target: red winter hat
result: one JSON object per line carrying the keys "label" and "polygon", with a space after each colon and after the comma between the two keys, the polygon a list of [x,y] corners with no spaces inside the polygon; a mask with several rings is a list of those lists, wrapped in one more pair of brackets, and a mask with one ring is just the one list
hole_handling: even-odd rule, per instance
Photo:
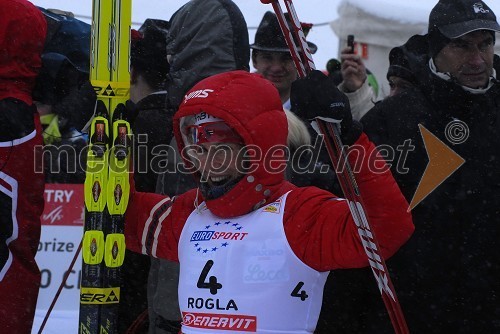
{"label": "red winter hat", "polygon": [[26,0],[0,0],[0,99],[11,97],[19,99],[31,105],[32,101],[31,96],[37,74],[41,66],[41,54],[43,50],[47,29],[47,24],[41,11],[30,2]]}
{"label": "red winter hat", "polygon": [[[181,153],[184,148],[184,139],[181,133],[181,127],[194,122],[195,116],[203,112],[224,122],[243,140],[246,148],[253,158],[252,163],[255,167],[238,182],[236,186],[220,198],[205,201],[211,212],[221,217],[233,217],[247,213],[272,199],[277,190],[284,182],[284,170],[280,169],[286,164],[279,157],[286,144],[288,129],[287,121],[278,92],[272,84],[261,76],[243,71],[231,71],[206,78],[194,86],[186,95],[174,117],[174,130]],[[185,158],[188,168],[192,164]],[[252,154],[259,150],[257,155]]]}

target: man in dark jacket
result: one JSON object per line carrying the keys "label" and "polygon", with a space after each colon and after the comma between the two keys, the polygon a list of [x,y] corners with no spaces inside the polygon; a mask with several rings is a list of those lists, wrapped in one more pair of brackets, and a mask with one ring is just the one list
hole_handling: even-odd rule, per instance
{"label": "man in dark jacket", "polygon": [[[500,117],[500,85],[497,79],[499,58],[494,55],[495,34],[500,28],[492,11],[484,2],[473,0],[441,0],[430,13],[428,36],[430,53],[414,72],[417,78],[416,87],[396,96],[388,98],[373,108],[362,120],[366,132],[375,144],[388,144],[397,152],[394,161],[402,156],[404,164],[393,163],[393,173],[408,200],[412,199],[429,160],[419,129],[421,124],[465,160],[464,164],[443,182],[412,210],[416,230],[412,238],[388,263],[396,290],[411,333],[499,333],[500,327],[499,276],[498,245],[500,225]],[[370,304],[368,295],[378,294],[376,286],[369,271],[337,273],[337,300],[329,311],[337,318],[328,327],[331,332],[390,333],[392,329],[380,297]],[[348,315],[354,308],[359,312],[356,318]]]}
{"label": "man in dark jacket", "polygon": [[[162,157],[161,152],[170,142],[173,136],[172,129],[172,120],[173,112],[169,112],[166,108],[166,81],[169,70],[166,51],[166,39],[169,25],[167,21],[155,19],[146,19],[138,31],[132,29],[131,48],[131,72],[130,99],[127,104],[133,135],[134,177],[135,188],[145,192],[154,192],[160,171]],[[140,316],[144,313],[144,318],[147,318],[147,292],[147,285],[150,262],[148,257],[127,251],[125,258],[122,291],[122,300],[120,304],[120,332],[125,332],[133,323],[135,332],[147,332],[147,326]],[[142,331],[138,330],[136,323],[141,325]]]}
{"label": "man in dark jacket", "polygon": [[131,54],[131,84],[130,103],[126,106],[131,109],[133,117],[132,128],[135,139],[134,143],[135,147],[134,171],[135,187],[145,192],[155,192],[157,180],[160,171],[159,160],[155,158],[151,164],[151,158],[160,153],[153,149],[162,145],[168,145],[172,137],[171,120],[173,115],[166,110],[166,101],[167,97],[166,82],[169,71],[166,50],[166,40],[169,22],[156,19],[147,19],[138,31],[133,32]]}

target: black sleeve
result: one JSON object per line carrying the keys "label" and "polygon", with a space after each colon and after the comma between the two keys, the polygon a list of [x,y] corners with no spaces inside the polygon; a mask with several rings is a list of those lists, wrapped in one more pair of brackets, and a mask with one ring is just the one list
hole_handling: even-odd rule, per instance
{"label": "black sleeve", "polygon": [[429,160],[425,148],[420,131],[419,123],[433,132],[431,116],[432,111],[421,94],[416,91],[402,93],[396,96],[387,98],[373,107],[361,120],[365,132],[371,141],[375,144],[390,166],[393,175],[408,201],[410,201],[422,176],[424,170]]}
{"label": "black sleeve", "polygon": [[23,137],[31,133],[35,128],[34,119],[34,115],[37,110],[34,105],[28,105],[24,102],[13,98],[7,98],[0,101],[0,142],[9,141]]}
{"label": "black sleeve", "polygon": [[181,194],[197,186],[193,174],[188,174],[179,169],[179,164],[182,164],[182,158],[178,150],[175,138],[173,138],[170,143],[169,155],[167,158],[167,165],[163,173],[159,174],[156,186],[156,193],[171,196]]}

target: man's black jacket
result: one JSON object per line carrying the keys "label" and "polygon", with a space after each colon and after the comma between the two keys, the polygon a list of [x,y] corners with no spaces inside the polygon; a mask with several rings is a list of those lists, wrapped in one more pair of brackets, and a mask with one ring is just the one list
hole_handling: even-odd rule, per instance
{"label": "man's black jacket", "polygon": [[[500,84],[496,81],[486,93],[477,95],[467,92],[457,84],[440,79],[431,73],[426,62],[421,64],[418,74],[419,82],[416,88],[385,100],[375,106],[362,120],[365,132],[376,145],[389,145],[395,153],[392,160],[392,171],[409,203],[429,161],[419,127],[423,126],[464,159],[465,163],[412,210],[416,230],[411,239],[387,263],[411,333],[492,333],[500,331],[500,303],[499,299],[500,265],[498,258],[498,245],[500,237]],[[329,304],[324,303],[318,333],[393,333],[392,328],[370,269],[337,271],[330,292]],[[451,121],[455,127],[459,121],[468,126],[465,130],[446,133]],[[461,145],[449,140],[450,136],[456,139],[461,132],[467,136]],[[403,154],[405,141],[410,150]],[[498,63],[499,58],[495,55],[495,68]]]}

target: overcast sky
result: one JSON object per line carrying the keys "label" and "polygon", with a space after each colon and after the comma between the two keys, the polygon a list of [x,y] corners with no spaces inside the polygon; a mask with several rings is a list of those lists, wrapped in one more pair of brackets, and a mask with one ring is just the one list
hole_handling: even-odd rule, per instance
{"label": "overcast sky", "polygon": [[[313,57],[318,69],[324,69],[327,61],[333,57],[337,57],[339,46],[338,38],[327,23],[338,18],[337,7],[343,0],[293,0],[294,6],[301,21],[315,24],[307,39],[318,45],[318,51]],[[403,1],[399,0],[344,0],[363,8],[363,10],[381,17],[409,23],[422,22],[427,22],[429,12],[438,0]],[[147,18],[155,18],[169,20],[173,13],[189,0],[132,0],[133,4],[132,17],[134,23],[140,24]],[[243,13],[248,25],[250,42],[254,41],[255,29],[261,20],[264,13],[268,10],[272,10],[272,6],[263,4],[258,0],[233,0]],[[91,15],[92,0],[29,0],[37,5],[47,8],[54,8],[71,11],[88,22]],[[500,13],[500,1],[485,0],[494,12]]]}
{"label": "overcast sky", "polygon": [[[337,57],[338,49],[338,38],[327,23],[333,20],[337,17],[337,6],[340,0],[295,0],[293,2],[298,16],[301,21],[316,24],[312,29],[307,39],[318,45],[318,51],[313,57],[318,69],[324,69],[327,61],[333,57]],[[140,24],[147,18],[153,18],[169,20],[172,14],[189,0],[132,0],[133,5],[132,14],[132,19],[134,23]],[[268,10],[272,11],[272,6],[263,4],[258,0],[233,0],[238,6],[242,12],[249,28],[249,38],[251,43],[253,43],[255,32],[254,28],[258,26],[265,12]],[[29,0],[39,6],[46,8],[55,8],[72,12],[84,20],[88,22],[91,15],[92,4],[92,0]]]}

